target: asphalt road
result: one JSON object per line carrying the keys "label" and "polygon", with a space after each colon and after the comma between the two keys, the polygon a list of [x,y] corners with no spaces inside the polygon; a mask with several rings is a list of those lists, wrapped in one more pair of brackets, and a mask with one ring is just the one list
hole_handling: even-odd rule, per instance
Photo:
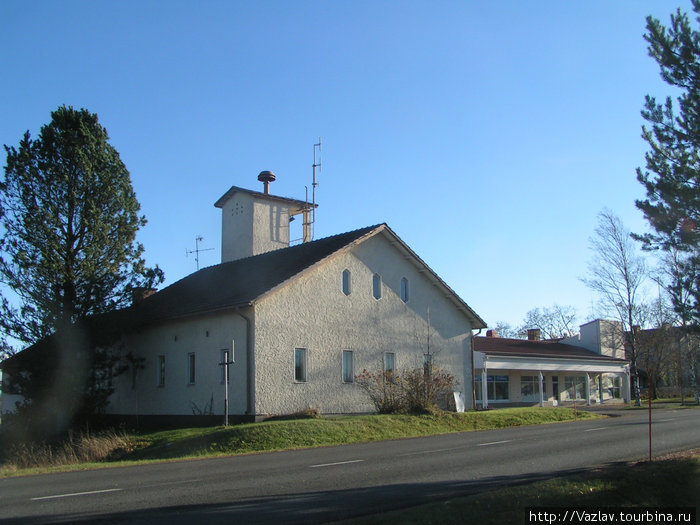
{"label": "asphalt road", "polygon": [[[495,486],[549,478],[615,462],[646,458],[649,449],[646,411],[621,411],[609,419],[465,433],[376,443],[89,471],[0,479],[0,520],[4,523],[69,523],[98,521],[112,523],[243,523],[247,524],[320,523],[478,492]],[[700,446],[700,409],[655,409],[652,441],[654,455]]]}

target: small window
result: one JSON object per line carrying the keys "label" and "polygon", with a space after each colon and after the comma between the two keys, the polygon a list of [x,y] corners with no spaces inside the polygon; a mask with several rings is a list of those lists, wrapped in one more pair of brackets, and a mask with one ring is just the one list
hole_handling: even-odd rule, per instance
{"label": "small window", "polygon": [[407,303],[409,299],[409,285],[407,277],[403,277],[400,282],[400,294],[401,300],[405,303]]}
{"label": "small window", "polygon": [[294,356],[295,378],[295,382],[307,382],[307,350],[303,348],[296,348]]}
{"label": "small window", "polygon": [[161,387],[165,386],[165,355],[159,355],[158,357],[157,382],[157,386]]}
{"label": "small window", "polygon": [[375,299],[380,299],[381,297],[381,287],[382,283],[380,275],[375,273],[373,276],[372,285],[373,283],[373,295]]}
{"label": "small window", "polygon": [[353,351],[342,351],[342,376],[343,382],[348,383],[354,382],[354,355]]}
{"label": "small window", "polygon": [[195,353],[188,353],[188,384],[195,384]]}
{"label": "small window", "polygon": [[394,374],[395,370],[395,353],[391,352],[384,353],[384,372],[387,374]]}
{"label": "small window", "polygon": [[347,296],[349,296],[351,292],[351,275],[349,270],[345,269],[342,273],[342,289],[343,293]]}

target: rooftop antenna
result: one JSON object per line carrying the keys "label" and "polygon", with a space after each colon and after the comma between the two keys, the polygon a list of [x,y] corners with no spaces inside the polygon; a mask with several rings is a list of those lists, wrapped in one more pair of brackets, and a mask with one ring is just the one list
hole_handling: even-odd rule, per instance
{"label": "rooftop antenna", "polygon": [[187,256],[192,253],[195,253],[195,259],[197,267],[197,270],[199,270],[199,253],[205,251],[210,251],[214,249],[212,248],[204,249],[200,249],[199,246],[199,242],[204,240],[202,236],[196,236],[195,240],[196,246],[195,250],[187,250],[186,248],[186,256]]}
{"label": "rooftop antenna", "polygon": [[[321,138],[319,137],[318,143],[314,144],[313,157],[314,159],[312,167],[313,176],[312,187],[312,192],[311,223],[311,241],[314,237],[315,211],[316,207],[315,195],[316,189],[318,185],[316,178],[316,168],[318,167],[320,173],[321,169],[321,160],[320,156],[321,148]],[[317,162],[317,147],[319,156]]]}

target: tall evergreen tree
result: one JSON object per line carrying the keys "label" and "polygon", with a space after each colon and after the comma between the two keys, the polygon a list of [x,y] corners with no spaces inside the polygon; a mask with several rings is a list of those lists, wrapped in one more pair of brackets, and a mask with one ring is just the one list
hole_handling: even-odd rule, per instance
{"label": "tall evergreen tree", "polygon": [[[50,123],[42,127],[36,140],[27,131],[17,148],[6,146],[7,162],[0,184],[0,223],[3,233],[0,243],[0,281],[3,285],[0,306],[0,329],[4,337],[24,345],[36,344],[29,353],[22,352],[2,365],[13,373],[4,374],[3,389],[24,397],[20,420],[31,436],[59,431],[104,410],[112,390],[111,378],[121,371],[119,350],[114,344],[119,334],[105,326],[107,319],[100,315],[130,304],[134,287],[151,287],[163,281],[160,268],[147,268],[142,257],[144,247],[135,240],[137,230],[145,224],[128,172],[115,149],[109,144],[107,131],[99,124],[97,114],[62,106],[52,113]],[[82,321],[87,318],[92,319],[90,331]]]}
{"label": "tall evergreen tree", "polygon": [[[673,255],[674,266],[668,274],[675,278],[667,285],[676,312],[691,327],[700,327],[700,274],[697,270],[700,262],[700,31],[692,27],[688,16],[679,9],[671,18],[671,24],[668,28],[652,17],[647,17],[647,32],[644,37],[649,44],[649,53],[659,65],[662,78],[680,92],[675,102],[668,96],[663,104],[648,95],[642,114],[649,126],[643,126],[643,136],[650,148],[645,157],[647,167],[637,169],[637,178],[645,187],[647,194],[645,199],[635,202],[655,232],[635,237],[643,241],[646,249],[660,249]],[[700,0],[692,0],[696,21],[700,23]],[[689,293],[693,301],[686,300]]]}
{"label": "tall evergreen tree", "polygon": [[4,231],[0,244],[0,280],[17,296],[11,302],[5,295],[0,306],[0,325],[5,335],[26,344],[33,343],[80,318],[109,311],[126,305],[135,286],[151,286],[163,280],[161,270],[147,268],[142,257],[144,247],[135,241],[136,231],[147,222],[138,212],[140,207],[133,190],[129,174],[118,153],[108,142],[108,132],[100,125],[96,114],[63,106],[53,112],[51,122],[41,128],[38,138],[33,140],[27,130],[18,148],[5,146],[8,161],[0,185],[0,223]]}

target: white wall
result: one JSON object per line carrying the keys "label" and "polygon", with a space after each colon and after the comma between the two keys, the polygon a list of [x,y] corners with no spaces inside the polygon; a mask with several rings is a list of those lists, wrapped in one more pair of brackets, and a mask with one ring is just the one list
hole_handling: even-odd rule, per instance
{"label": "white wall", "polygon": [[289,205],[279,201],[255,196],[245,192],[237,191],[222,207],[222,262],[231,261],[289,246]]}
{"label": "white wall", "polygon": [[[135,388],[132,388],[132,374],[130,370],[115,379],[115,392],[110,399],[108,413],[114,414],[165,415],[193,415],[197,408],[202,411],[213,403],[213,413],[224,415],[224,385],[221,380],[220,353],[222,349],[229,349],[235,340],[235,364],[230,366],[229,397],[229,414],[244,414],[246,410],[246,321],[232,312],[168,323],[151,327],[138,334],[130,335],[124,343],[123,353],[132,352],[135,356],[144,358],[143,369],[137,370]],[[195,355],[195,384],[188,384],[188,355],[192,351]],[[158,355],[165,355],[165,386],[158,386]]]}
{"label": "white wall", "polygon": [[615,358],[623,359],[625,358],[622,340],[623,333],[619,322],[599,319],[598,319],[580,326],[580,333],[562,340],[562,343],[574,345],[604,355]]}
{"label": "white wall", "polygon": [[[450,371],[460,383],[457,389],[467,393],[463,396],[469,406],[471,398],[471,360],[469,350],[471,327],[467,318],[380,233],[348,251],[338,254],[318,267],[257,304],[255,334],[256,356],[255,393],[257,414],[273,414],[290,413],[312,406],[326,413],[368,412],[375,409],[358,385],[342,383],[341,373],[342,350],[353,350],[356,375],[364,369],[381,371],[383,352],[396,352],[396,371],[422,365],[426,344],[428,306],[431,320],[431,351],[436,353],[436,364]],[[308,382],[299,384],[294,381],[294,348],[306,348],[308,352]],[[372,294],[372,276],[375,272],[382,276],[382,297],[377,301]],[[349,268],[352,278],[352,293],[346,297],[342,291],[342,271]],[[400,279],[405,276],[409,279],[410,295],[407,305],[400,298]]]}

